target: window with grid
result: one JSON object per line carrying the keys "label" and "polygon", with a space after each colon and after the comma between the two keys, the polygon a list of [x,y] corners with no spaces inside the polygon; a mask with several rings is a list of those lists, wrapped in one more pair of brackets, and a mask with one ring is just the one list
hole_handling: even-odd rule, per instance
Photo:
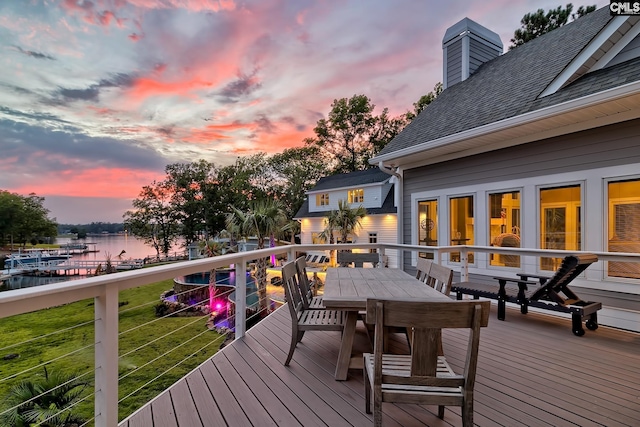
{"label": "window with grid", "polygon": [[353,190],[348,191],[348,203],[352,204],[353,203],[363,203],[364,201],[364,190],[362,189],[357,189]]}

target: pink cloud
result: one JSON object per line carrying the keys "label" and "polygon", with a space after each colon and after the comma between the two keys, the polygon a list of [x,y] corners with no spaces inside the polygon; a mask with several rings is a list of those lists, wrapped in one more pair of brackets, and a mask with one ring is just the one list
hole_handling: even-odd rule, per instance
{"label": "pink cloud", "polygon": [[[160,180],[164,178],[164,173],[156,173],[140,170],[120,168],[110,168],[98,167],[93,169],[79,170],[75,168],[55,173],[50,173],[35,182],[24,183],[17,187],[9,190],[21,194],[28,194],[32,192],[40,196],[50,196],[95,197],[136,198],[142,186],[147,185],[155,180]],[[88,181],[92,185],[85,185]]]}
{"label": "pink cloud", "polygon": [[185,9],[196,12],[207,11],[219,12],[222,11],[231,11],[236,9],[236,3],[232,0],[189,0],[185,2],[184,0],[165,0],[161,2],[156,0],[129,0],[129,4],[139,8],[152,9],[167,9],[171,8],[180,9]]}

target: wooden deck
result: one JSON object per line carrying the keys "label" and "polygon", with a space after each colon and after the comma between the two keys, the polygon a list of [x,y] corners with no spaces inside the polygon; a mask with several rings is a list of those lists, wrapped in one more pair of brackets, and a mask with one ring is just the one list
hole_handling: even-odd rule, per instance
{"label": "wooden deck", "polygon": [[[488,328],[482,330],[475,396],[474,423],[479,426],[640,426],[640,334],[603,327],[577,338],[571,333],[570,320],[531,312],[525,316],[516,309],[508,308],[506,321],[498,321],[494,304]],[[294,354],[290,367],[283,366],[290,339],[290,321],[288,311],[285,306],[250,330],[245,338],[228,346],[122,423],[122,427],[275,426],[372,426],[372,417],[365,413],[362,373],[351,369],[348,381],[335,381],[334,374],[340,340],[340,332],[308,332]],[[396,405],[384,403],[384,426],[461,426],[459,408],[446,408],[444,420],[436,418],[437,408],[412,405]],[[452,362],[460,364],[461,344],[465,339],[466,332],[443,331],[444,352]],[[363,332],[355,344],[364,348],[368,342]],[[400,350],[404,345],[399,336],[395,348]]]}

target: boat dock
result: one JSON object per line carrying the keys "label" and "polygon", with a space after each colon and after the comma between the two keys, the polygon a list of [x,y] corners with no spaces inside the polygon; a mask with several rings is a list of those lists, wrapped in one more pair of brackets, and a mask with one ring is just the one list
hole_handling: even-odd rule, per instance
{"label": "boat dock", "polygon": [[[16,268],[1,270],[0,275],[7,278],[14,275],[41,273],[51,275],[91,275],[100,269],[104,271],[108,264],[107,260],[83,260],[73,261],[69,260],[64,262],[54,261],[38,261],[26,263],[20,263]],[[122,271],[140,268],[145,264],[142,260],[110,260],[109,262],[117,271]]]}

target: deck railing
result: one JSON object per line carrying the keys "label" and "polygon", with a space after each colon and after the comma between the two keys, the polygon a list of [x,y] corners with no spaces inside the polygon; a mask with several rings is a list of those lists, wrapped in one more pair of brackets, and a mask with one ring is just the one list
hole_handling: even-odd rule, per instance
{"label": "deck railing", "polygon": [[[539,264],[538,259],[542,257],[562,257],[576,251],[555,251],[519,248],[507,248],[472,246],[457,246],[437,247],[391,244],[342,244],[338,245],[292,245],[188,261],[135,270],[4,292],[0,293],[0,318],[12,316],[92,298],[94,302],[95,354],[94,388],[95,426],[113,427],[118,425],[118,347],[119,293],[125,290],[181,276],[207,271],[232,265],[236,272],[235,303],[235,339],[242,337],[246,330],[246,271],[249,263],[259,258],[275,255],[285,256],[290,260],[301,252],[346,249],[377,250],[383,254],[393,255],[399,266],[413,265],[412,258],[421,253],[430,253],[438,263],[448,262],[459,272],[461,280],[466,280],[471,273],[481,273],[486,267],[491,254],[519,255],[522,261],[519,269],[503,268],[502,273],[525,271],[534,273]],[[606,280],[606,262],[640,263],[640,254],[596,252],[600,260],[601,267],[587,270],[587,275],[594,280]],[[636,280],[617,280],[615,286],[629,293],[640,294],[640,282]],[[469,263],[470,253],[474,253],[474,264]],[[451,263],[451,254],[455,254],[455,262]]]}

